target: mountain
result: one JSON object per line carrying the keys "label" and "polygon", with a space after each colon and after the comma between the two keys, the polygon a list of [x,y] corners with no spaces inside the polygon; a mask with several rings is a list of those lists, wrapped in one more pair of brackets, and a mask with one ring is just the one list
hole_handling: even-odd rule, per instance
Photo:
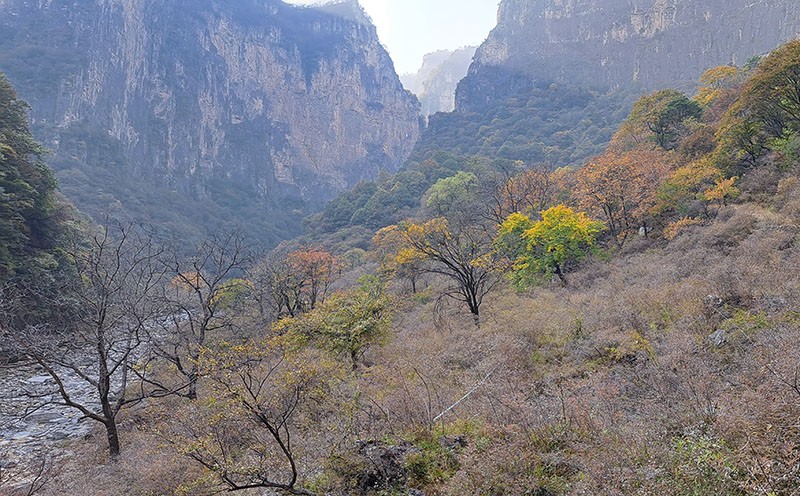
{"label": "mountain", "polygon": [[466,75],[477,47],[463,47],[457,50],[444,50],[425,55],[422,66],[416,74],[407,74],[401,75],[401,80],[406,88],[417,96],[422,106],[422,115],[427,116],[439,112],[451,112],[455,106],[455,91],[458,83]]}
{"label": "mountain", "polygon": [[359,181],[375,177],[381,169],[396,170],[408,156],[419,133],[418,102],[401,84],[371,22],[354,0],[317,8],[294,7],[277,0],[57,0],[45,2],[7,0],[0,2],[0,67],[32,106],[31,124],[38,138],[54,152],[50,160],[65,191],[82,210],[94,215],[107,214],[148,219],[170,235],[200,237],[220,224],[244,224],[257,238],[271,243],[299,231],[298,216],[320,206],[328,198]]}
{"label": "mountain", "polygon": [[640,88],[646,91],[668,87],[691,88],[706,68],[725,64],[744,65],[750,57],[768,52],[782,43],[792,39],[800,32],[800,17],[795,0],[585,0],[504,0],[500,3],[497,26],[478,50],[468,75],[457,89],[456,106],[462,112],[482,109],[492,102],[500,101],[533,85],[556,83],[583,86],[602,91],[611,89]]}
{"label": "mountain", "polygon": [[[765,54],[800,32],[800,15],[791,0],[629,0],[503,0],[499,6],[498,24],[477,51],[467,76],[457,86],[455,112],[432,114],[404,169],[397,175],[371,183],[340,196],[310,221],[313,232],[323,232],[345,227],[379,227],[415,214],[427,189],[442,177],[470,170],[476,160],[547,168],[579,167],[604,150],[640,95],[657,88],[672,87],[692,93],[702,73],[712,67],[734,63],[745,67],[753,56]],[[428,67],[441,63],[445,56],[438,54]]]}

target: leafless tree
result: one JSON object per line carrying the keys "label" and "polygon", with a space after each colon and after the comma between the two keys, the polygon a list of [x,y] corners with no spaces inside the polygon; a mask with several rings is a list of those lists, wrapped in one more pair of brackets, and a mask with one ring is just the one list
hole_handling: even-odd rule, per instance
{"label": "leafless tree", "polygon": [[274,253],[260,261],[248,274],[248,278],[252,284],[251,295],[258,304],[261,316],[268,314],[273,318],[294,317],[314,309],[318,304],[324,302],[331,285],[340,269],[339,260],[325,250],[313,248],[305,248],[285,254]]}
{"label": "leafless tree", "polygon": [[54,475],[54,468],[49,458],[44,458],[34,461],[29,467],[13,466],[7,466],[0,462],[0,494],[11,496],[31,496],[41,493],[45,487],[52,479]]}
{"label": "leafless tree", "polygon": [[[161,260],[172,279],[165,285],[161,297],[165,314],[148,329],[149,337],[146,365],[138,368],[134,371],[147,390],[146,395],[153,396],[178,395],[193,400],[199,396],[197,390],[199,378],[198,360],[201,350],[212,336],[226,330],[232,330],[234,326],[232,316],[223,310],[224,292],[237,289],[231,287],[231,278],[245,270],[252,257],[245,245],[244,236],[236,230],[216,235],[198,246],[194,256],[185,261],[175,252]],[[159,364],[168,363],[177,373],[177,378],[164,376]]]}
{"label": "leafless tree", "polygon": [[294,317],[302,313],[305,305],[304,289],[305,285],[301,274],[293,271],[285,255],[272,254],[258,263],[248,274],[248,279],[253,283],[252,290],[252,296],[259,308],[259,313],[262,318],[274,319],[285,316]]}
{"label": "leafless tree", "polygon": [[545,164],[539,164],[516,175],[504,170],[495,174],[486,180],[485,189],[481,197],[486,199],[486,207],[487,219],[499,224],[503,222],[507,216],[515,212],[525,213],[529,215],[537,215],[540,211],[545,210],[555,202],[559,193],[559,187],[552,171],[552,167]]}
{"label": "leafless tree", "polygon": [[[84,241],[75,240],[67,252],[74,275],[59,297],[67,301],[63,307],[72,309],[68,326],[56,329],[37,326],[15,331],[12,338],[20,350],[36,362],[55,381],[56,389],[53,402],[78,410],[86,417],[105,426],[110,456],[115,459],[121,451],[116,417],[125,406],[141,401],[144,397],[129,392],[130,374],[145,336],[144,330],[160,311],[153,297],[163,281],[164,269],[157,261],[161,253],[150,235],[137,226],[106,223]],[[93,392],[91,399],[77,393],[81,386],[88,385]]]}
{"label": "leafless tree", "polygon": [[312,492],[302,487],[297,449],[298,425],[308,421],[309,408],[324,401],[327,382],[334,376],[323,367],[315,365],[312,357],[293,358],[267,341],[245,345],[203,356],[200,361],[209,380],[209,390],[215,401],[208,405],[188,404],[182,420],[177,420],[169,438],[182,453],[217,476],[220,483],[228,491],[268,488],[283,494],[313,496]]}

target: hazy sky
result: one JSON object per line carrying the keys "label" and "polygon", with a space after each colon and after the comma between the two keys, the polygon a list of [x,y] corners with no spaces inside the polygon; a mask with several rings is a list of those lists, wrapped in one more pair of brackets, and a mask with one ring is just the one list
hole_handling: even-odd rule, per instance
{"label": "hazy sky", "polygon": [[[381,41],[391,54],[399,74],[417,71],[425,54],[441,49],[454,49],[470,45],[479,45],[496,25],[496,16],[499,0],[358,0],[375,23]],[[317,4],[320,0],[284,0],[289,3],[302,4]]]}

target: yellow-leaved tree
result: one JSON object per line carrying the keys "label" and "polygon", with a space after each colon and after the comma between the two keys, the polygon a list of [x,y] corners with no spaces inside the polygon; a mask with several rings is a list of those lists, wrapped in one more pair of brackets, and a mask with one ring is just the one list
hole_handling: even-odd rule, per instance
{"label": "yellow-leaved tree", "polygon": [[466,224],[452,228],[445,218],[436,218],[424,223],[407,222],[396,227],[402,241],[395,256],[423,260],[423,272],[442,275],[452,283],[445,291],[443,295],[460,301],[466,304],[477,326],[479,324],[480,308],[484,298],[495,286],[500,279],[503,268],[495,256],[492,244],[492,236],[484,226],[473,224]]}
{"label": "yellow-leaved tree", "polygon": [[734,66],[718,66],[706,70],[701,77],[697,95],[693,99],[702,106],[708,106],[718,99],[725,92],[734,89],[741,83],[745,73],[740,69]]}
{"label": "yellow-leaved tree", "polygon": [[566,273],[575,265],[591,253],[596,247],[597,236],[605,229],[605,225],[601,222],[590,219],[585,213],[575,211],[565,205],[557,205],[541,213],[541,221],[533,222],[525,215],[518,213],[512,214],[501,224],[499,234],[495,243],[513,259],[512,278],[517,285],[523,287],[527,286],[542,276],[557,276],[563,285],[567,285]]}

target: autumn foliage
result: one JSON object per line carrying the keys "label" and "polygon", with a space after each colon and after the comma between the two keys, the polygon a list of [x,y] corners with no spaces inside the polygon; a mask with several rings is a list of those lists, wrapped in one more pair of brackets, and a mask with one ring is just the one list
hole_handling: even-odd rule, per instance
{"label": "autumn foliage", "polygon": [[619,246],[623,245],[630,235],[635,234],[643,227],[646,233],[652,217],[651,212],[657,203],[656,194],[670,173],[676,166],[675,156],[670,152],[654,150],[635,150],[622,153],[608,152],[591,160],[588,164],[577,172],[577,186],[574,195],[580,208],[601,219],[606,223],[613,239]]}
{"label": "autumn foliage", "polygon": [[566,273],[595,249],[598,234],[606,228],[603,224],[592,220],[582,212],[577,212],[563,205],[558,205],[541,212],[541,221],[533,222],[525,215],[518,213],[510,215],[500,227],[497,244],[502,246],[514,258],[512,277],[520,286],[524,286],[540,275],[557,276],[564,286],[568,283]]}

